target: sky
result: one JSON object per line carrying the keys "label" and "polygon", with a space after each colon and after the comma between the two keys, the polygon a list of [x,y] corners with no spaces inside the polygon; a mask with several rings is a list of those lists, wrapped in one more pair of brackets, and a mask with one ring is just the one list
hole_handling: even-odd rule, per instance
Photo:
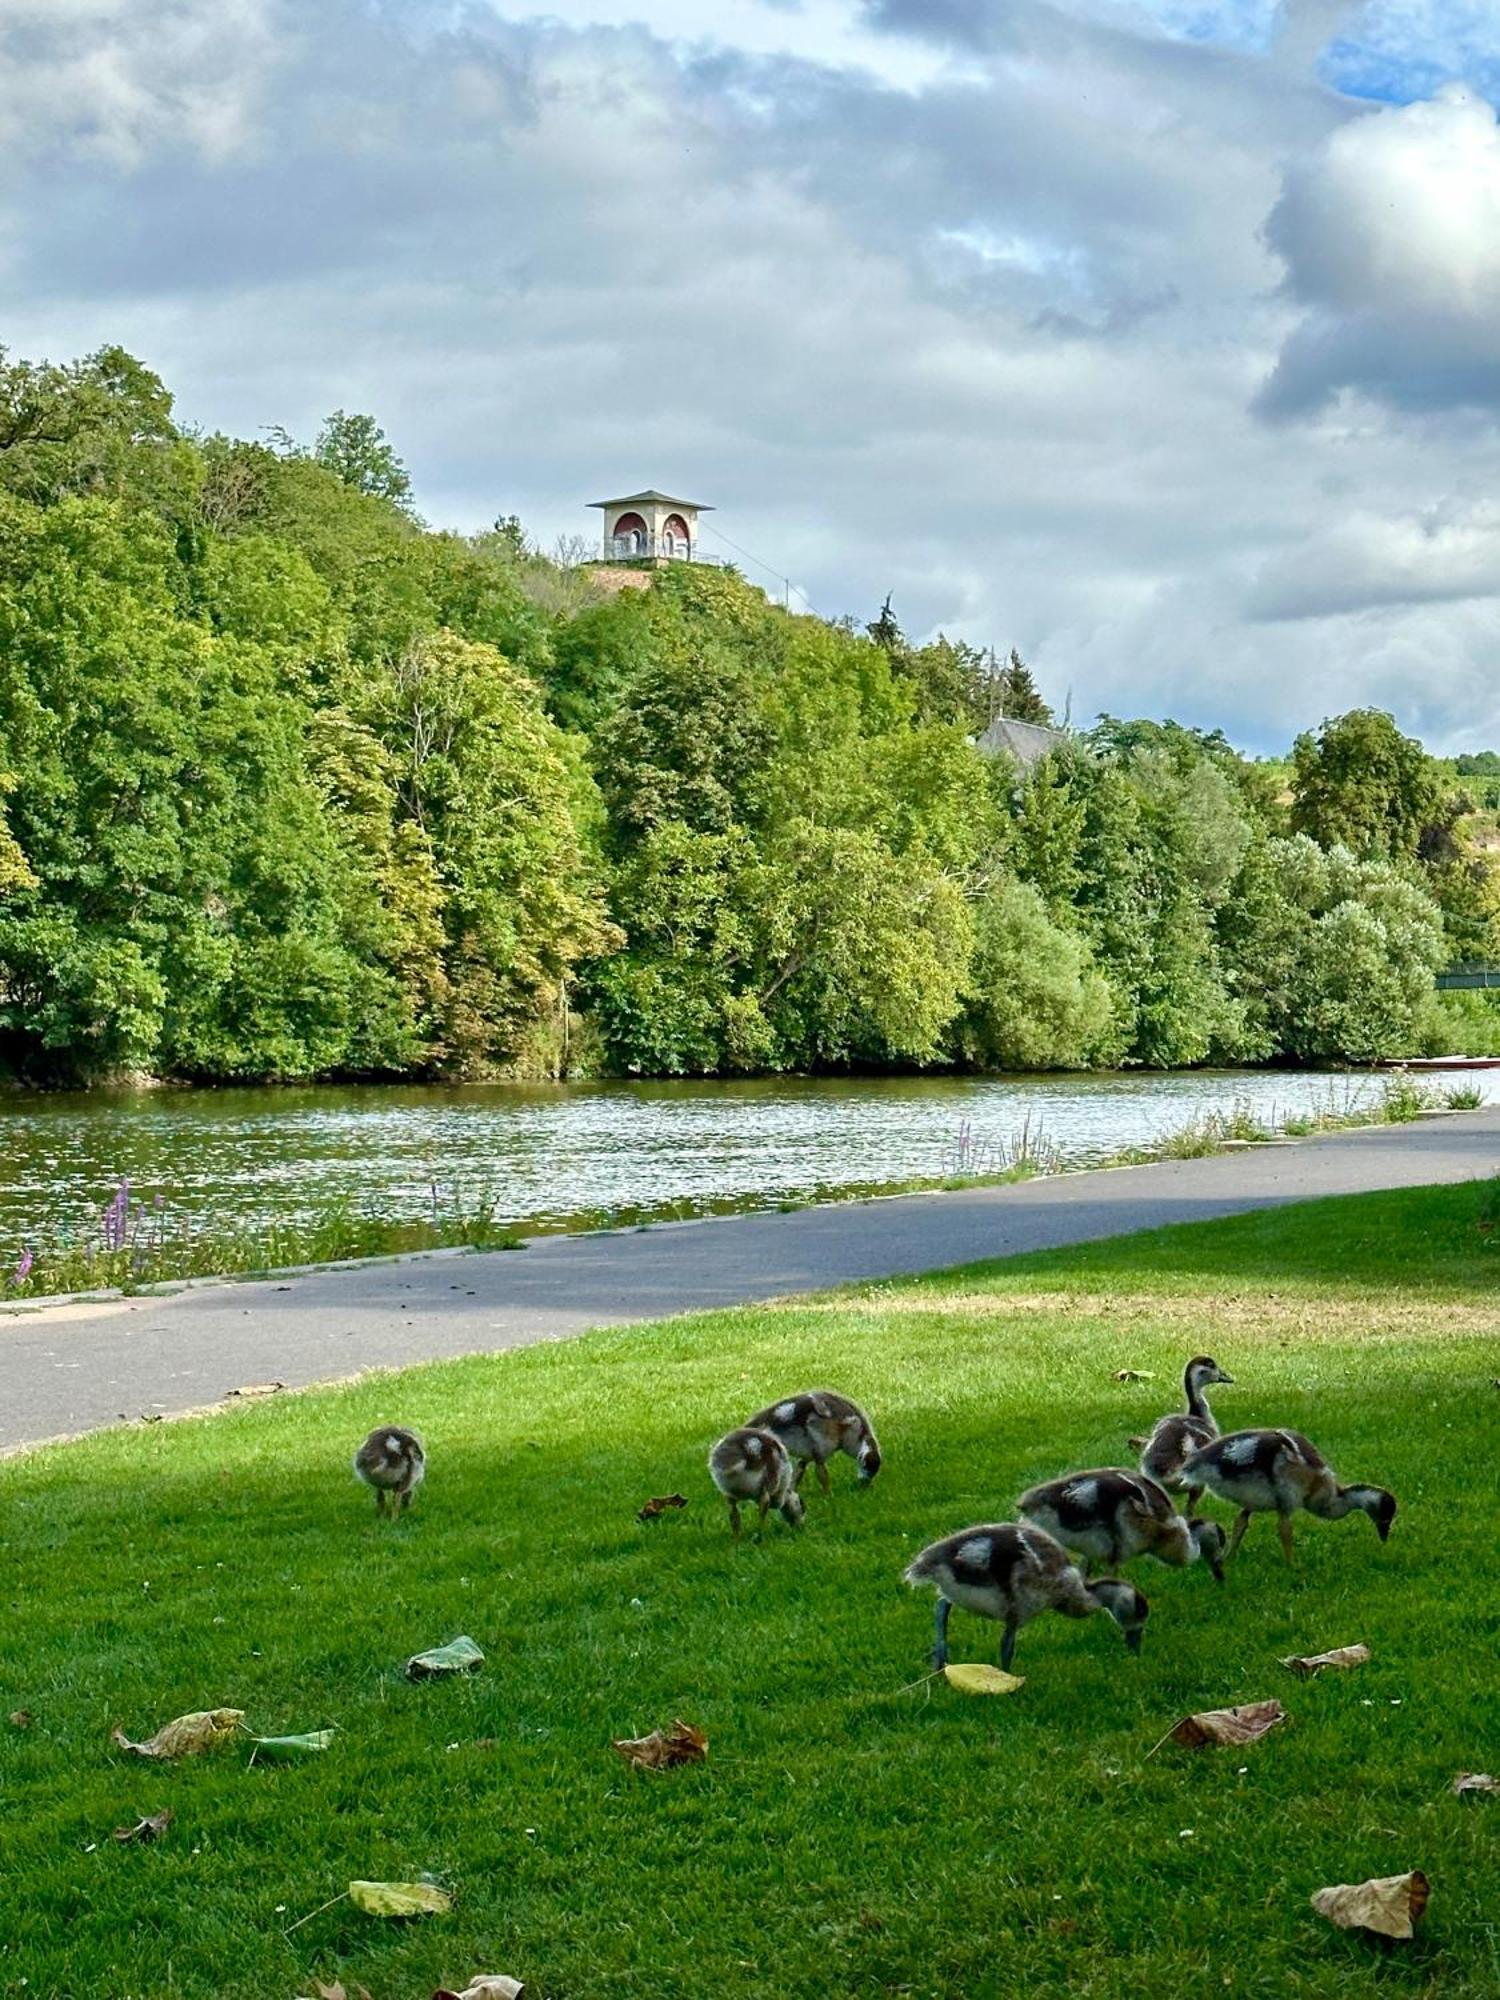
{"label": "sky", "polygon": [[556,0],[545,12],[504,0],[0,0],[0,340],[16,355],[63,360],[118,341],[167,379],[183,422],[252,437],[277,424],[308,440],[334,407],[373,412],[410,468],[425,518],[468,530],[515,512],[541,544],[598,530],[588,501],[651,486],[712,503],[703,545],[826,616],[873,619],[887,593],[905,630],[1021,649],[1049,697],[1072,714],[1172,715],[1267,753],[1344,708],[1377,704],[1442,752],[1500,745],[1500,6],[1489,0]]}

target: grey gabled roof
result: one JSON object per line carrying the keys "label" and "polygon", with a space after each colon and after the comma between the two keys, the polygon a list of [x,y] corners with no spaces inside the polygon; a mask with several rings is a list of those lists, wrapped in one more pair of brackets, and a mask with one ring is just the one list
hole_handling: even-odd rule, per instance
{"label": "grey gabled roof", "polygon": [[646,490],[612,499],[587,503],[592,507],[605,509],[639,503],[654,503],[689,509],[696,512],[715,511],[712,507],[704,503],[693,502],[666,494],[654,489]]}
{"label": "grey gabled roof", "polygon": [[993,755],[1009,754],[1022,769],[1029,768],[1069,740],[1066,732],[1003,717],[993,721],[978,739],[979,748]]}

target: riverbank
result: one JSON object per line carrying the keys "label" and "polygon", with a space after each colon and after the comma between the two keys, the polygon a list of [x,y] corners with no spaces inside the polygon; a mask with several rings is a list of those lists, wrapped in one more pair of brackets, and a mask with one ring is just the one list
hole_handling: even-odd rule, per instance
{"label": "riverbank", "polygon": [[0,1321],[8,1393],[0,1412],[0,1448],[213,1405],[244,1385],[279,1383],[291,1388],[413,1362],[532,1344],[585,1330],[1026,1252],[1328,1195],[1472,1180],[1500,1170],[1499,1108],[1143,1166],[1039,1178],[1017,1184],[757,1214],[623,1232],[535,1239],[522,1253],[425,1259],[195,1290],[166,1298],[58,1305]]}
{"label": "riverbank", "polygon": [[[821,1996],[898,1989],[920,2000],[1013,1991],[1082,2000],[1201,1988],[1303,2000],[1374,1987],[1391,1968],[1375,1942],[1332,1932],[1308,1907],[1314,1888],[1423,1867],[1433,1906],[1402,1961],[1423,1987],[1463,2000],[1490,1996],[1488,1802],[1450,1794],[1485,1745],[1487,1636],[1473,1609],[1500,1593],[1500,1560],[1471,1468],[1500,1450],[1500,1402],[1488,1388],[1500,1315],[1478,1191],[1458,1186],[1297,1206],[824,1297],[753,1306],[235,1408],[219,1420],[114,1432],[0,1466],[0,1551],[20,1613],[0,1629],[0,1670],[26,1725],[0,1727],[0,1787],[13,1808],[0,1980],[19,1991],[171,1994],[175,2000],[259,2000],[333,1985],[390,1996],[456,1988],[478,1969],[511,1972],[537,1993]],[[1007,1511],[1025,1484],[1070,1465],[1108,1462],[1176,1396],[1179,1368],[1207,1330],[1235,1384],[1216,1399],[1224,1426],[1268,1420],[1308,1430],[1346,1476],[1389,1484],[1402,1507],[1385,1546],[1363,1521],[1298,1521],[1295,1573],[1258,1522],[1220,1590],[1199,1570],[1133,1569],[1153,1608],[1139,1659],[1107,1624],[1042,1618],[1021,1634],[1019,1694],[975,1700],[925,1678],[932,1613],[899,1579],[925,1540]],[[762,1400],[821,1378],[860,1394],[877,1418],[886,1465],[862,1493],[841,1462],[801,1531],[734,1548],[702,1467],[707,1441]],[[328,1750],[281,1769],[249,1767],[242,1747],[172,1765],[144,1765],[110,1748],[112,1722],[138,1737],[185,1708],[239,1706],[257,1733],[335,1728]],[[410,1516],[382,1525],[347,1471],[352,1441],[398,1414],[426,1435],[431,1474]],[[1293,1718],[1261,1745],[1218,1753],[1159,1746],[1179,1715],[1275,1695]],[[454,1893],[449,1914],[406,1926],[363,1916],[341,1895],[350,1880],[430,1877]],[[707,1732],[707,1763],[658,1775],[627,1772],[609,1746],[679,1716]],[[464,1630],[488,1656],[472,1680],[410,1685],[403,1659]],[[1373,1656],[1357,1673],[1297,1681],[1278,1661],[1360,1639]],[[993,1659],[997,1629],[955,1613],[955,1658]],[[109,1831],[170,1806],[174,1818],[154,1845],[117,1847]],[[676,1490],[687,1508],[640,1525],[641,1502]],[[1122,1189],[1156,1168],[1099,1177]]]}
{"label": "riverbank", "polygon": [[455,1247],[502,1249],[543,1233],[626,1227],[931,1189],[1000,1184],[1034,1174],[1209,1153],[1228,1145],[1414,1117],[1425,1108],[1479,1102],[1486,1082],[1415,1085],[1405,1077],[1311,1078],[1227,1072],[1174,1077],[932,1080],[878,1079],[832,1086],[784,1080],[774,1085],[643,1087],[543,1093],[494,1090],[400,1093],[202,1093],[165,1111],[134,1098],[55,1103],[0,1119],[7,1178],[0,1190],[0,1299],[119,1289],[148,1295],[162,1284]]}

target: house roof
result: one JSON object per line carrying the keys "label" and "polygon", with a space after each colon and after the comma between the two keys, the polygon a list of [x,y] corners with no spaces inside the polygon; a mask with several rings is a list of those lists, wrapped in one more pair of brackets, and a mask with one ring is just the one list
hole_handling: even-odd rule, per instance
{"label": "house roof", "polygon": [[695,512],[715,511],[704,503],[693,502],[652,489],[642,491],[612,499],[588,503],[592,507],[605,509],[641,503],[652,503],[682,508]]}
{"label": "house roof", "polygon": [[981,749],[995,755],[1008,754],[1023,769],[1028,768],[1069,740],[1065,731],[1002,717],[995,719],[977,740]]}

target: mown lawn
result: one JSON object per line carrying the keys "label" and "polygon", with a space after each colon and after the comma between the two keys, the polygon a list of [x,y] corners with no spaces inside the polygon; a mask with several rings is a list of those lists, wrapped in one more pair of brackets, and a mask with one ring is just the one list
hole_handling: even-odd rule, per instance
{"label": "mown lawn", "polygon": [[[1323,1203],[773,1308],[735,1311],[385,1377],[193,1421],[111,1433],[0,1465],[0,1713],[29,1709],[30,1727],[0,1726],[0,1994],[85,2000],[291,2000],[337,1978],[382,2000],[418,2000],[479,1970],[510,1970],[541,2000],[909,1994],[919,1996],[1482,1996],[1500,1993],[1500,1798],[1454,1799],[1455,1771],[1500,1769],[1500,1254],[1477,1231],[1472,1187]],[[1041,1620],[1021,1634],[1018,1696],[986,1701],[924,1683],[931,1604],[899,1581],[909,1554],[939,1533],[1007,1514],[1024,1485],[1069,1467],[1128,1459],[1124,1440],[1172,1402],[1185,1356],[1206,1346],[1238,1379],[1216,1405],[1225,1428],[1266,1420],[1307,1430],[1345,1476],[1389,1484],[1403,1509],[1384,1548],[1366,1519],[1298,1522],[1299,1571],[1285,1573],[1270,1524],[1256,1523],[1223,1591],[1205,1573],[1135,1566],[1154,1608],[1141,1658],[1130,1659],[1109,1620]],[[826,1381],[865,1400],[888,1461],[867,1493],[840,1460],[831,1503],[811,1492],[807,1529],[732,1548],[703,1460],[714,1435],[781,1392]],[[249,1768],[240,1748],[168,1768],[125,1760],[108,1742],[113,1723],[141,1735],[181,1711],[227,1703],[265,1732],[338,1726],[328,1754],[292,1768]],[[1418,1940],[1393,1948],[1331,1930],[1307,1906],[1315,1887],[1418,1867],[1434,1883]],[[383,1420],[413,1423],[427,1438],[431,1475],[410,1517],[383,1525],[347,1470],[352,1445]],[[1179,1715],[1276,1694],[1294,1721],[1249,1751],[1149,1751]],[[454,1888],[453,1913],[404,1927],[337,1906],[283,1934],[352,1879],[427,1875]],[[653,1776],[627,1770],[609,1744],[681,1716],[708,1731],[707,1764]],[[405,1656],[463,1631],[489,1659],[473,1682],[406,1683]],[[1362,1671],[1299,1683],[1276,1659],[1362,1639],[1375,1655]],[[170,1804],[176,1818],[157,1846],[116,1846],[110,1829]],[[998,1630],[954,1613],[954,1658],[994,1659]],[[648,1526],[633,1517],[642,1500],[679,1490],[691,1506]],[[1115,1384],[1118,1367],[1155,1371],[1150,1383]]]}

